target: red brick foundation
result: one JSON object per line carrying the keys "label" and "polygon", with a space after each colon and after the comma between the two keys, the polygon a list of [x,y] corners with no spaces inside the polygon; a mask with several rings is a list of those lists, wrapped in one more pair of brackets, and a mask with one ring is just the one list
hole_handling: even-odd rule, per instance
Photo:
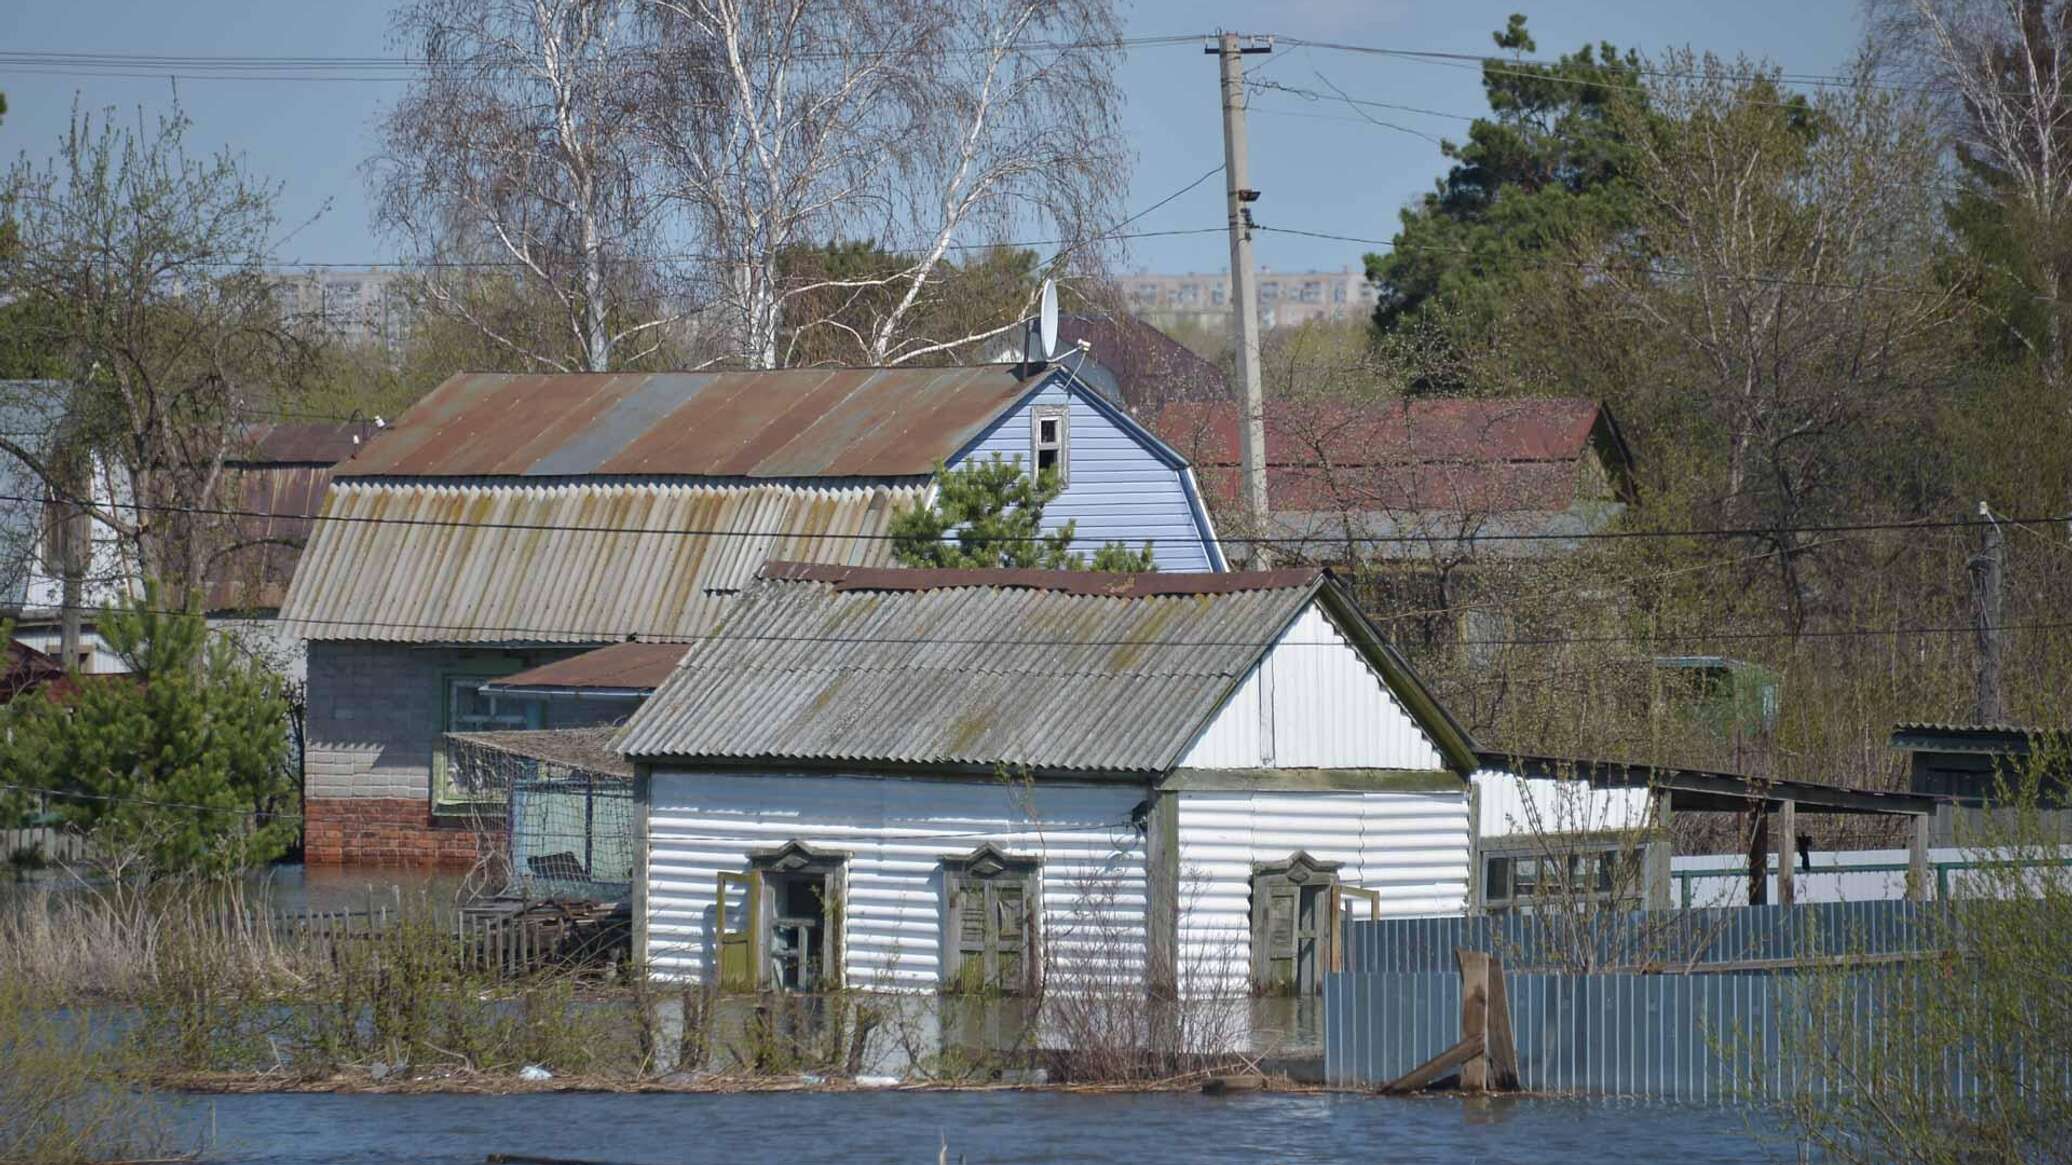
{"label": "red brick foundation", "polygon": [[472,868],[488,847],[489,839],[470,819],[434,819],[427,802],[421,799],[327,798],[304,801],[304,854],[306,865],[319,866],[409,867],[463,871]]}

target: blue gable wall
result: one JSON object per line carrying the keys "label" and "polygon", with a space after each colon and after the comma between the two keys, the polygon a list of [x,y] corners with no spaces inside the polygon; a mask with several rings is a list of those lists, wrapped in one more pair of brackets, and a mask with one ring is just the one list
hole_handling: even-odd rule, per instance
{"label": "blue gable wall", "polygon": [[952,464],[994,456],[1030,462],[1031,409],[1069,402],[1068,472],[1066,490],[1045,509],[1044,526],[1049,530],[1076,521],[1074,549],[1088,555],[1107,541],[1122,541],[1133,549],[1151,539],[1157,568],[1169,571],[1221,570],[1204,510],[1189,483],[1184,464],[1158,448],[1083,388],[1073,392],[1062,375],[1048,382],[981,435]]}

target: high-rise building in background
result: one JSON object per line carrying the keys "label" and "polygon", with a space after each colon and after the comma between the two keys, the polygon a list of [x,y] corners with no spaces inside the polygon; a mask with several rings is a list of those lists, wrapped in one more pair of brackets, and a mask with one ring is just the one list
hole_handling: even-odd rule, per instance
{"label": "high-rise building in background", "polygon": [[371,268],[362,270],[333,269],[277,272],[283,310],[290,320],[313,328],[334,339],[349,343],[374,344],[393,352],[401,349],[414,317],[414,307],[406,291],[407,271]]}
{"label": "high-rise building in background", "polygon": [[[1363,271],[1349,267],[1336,271],[1278,272],[1261,267],[1257,281],[1262,327],[1292,326],[1317,320],[1364,318],[1373,312],[1377,294]],[[1228,328],[1230,305],[1230,279],[1228,273],[1142,274],[1124,276],[1118,280],[1128,312],[1161,328],[1192,326],[1214,331]]]}

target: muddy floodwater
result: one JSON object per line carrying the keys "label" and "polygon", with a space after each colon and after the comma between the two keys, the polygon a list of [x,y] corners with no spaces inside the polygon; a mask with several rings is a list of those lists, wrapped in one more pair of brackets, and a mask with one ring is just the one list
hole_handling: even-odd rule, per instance
{"label": "muddy floodwater", "polygon": [[950,1093],[699,1095],[540,1094],[508,1096],[248,1095],[185,1098],[177,1103],[187,1136],[205,1137],[213,1117],[216,1139],[203,1161],[257,1165],[479,1165],[489,1153],[519,1154],[631,1165],[836,1165],[933,1165],[945,1140],[951,1162],[1002,1165],[1072,1162],[1164,1163],[1423,1162],[1603,1165],[1605,1161],[1698,1165],[1795,1160],[1796,1154],[1765,1132],[1760,1116],[1747,1110],[1551,1100],[1388,1099],[1321,1095],[1249,1095],[1217,1099],[1193,1094],[1103,1095],[992,1092]]}

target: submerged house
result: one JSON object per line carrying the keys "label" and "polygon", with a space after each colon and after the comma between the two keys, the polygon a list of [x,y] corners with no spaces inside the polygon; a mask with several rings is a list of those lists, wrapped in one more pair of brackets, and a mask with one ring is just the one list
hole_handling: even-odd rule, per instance
{"label": "submerged house", "polygon": [[920,571],[773,562],[636,714],[617,745],[637,771],[636,955],[663,975],[718,979],[731,988],[1027,988],[1039,973],[1153,975],[1194,993],[1246,987],[1307,995],[1320,989],[1339,909],[1351,898],[1391,916],[1462,913],[1470,900],[1472,743],[1323,570],[1122,575],[1029,571]]}
{"label": "submerged house", "polygon": [[521,732],[608,724],[625,718],[645,689],[556,680],[498,689],[531,669],[568,662],[578,680],[595,679],[596,662],[573,657],[611,644],[689,642],[709,633],[763,561],[780,557],[855,566],[889,565],[892,516],[931,499],[933,468],[998,456],[1056,470],[1064,491],[1046,510],[1046,526],[1076,523],[1076,547],[1152,541],[1160,568],[1219,571],[1224,563],[1186,461],[1060,366],[990,365],[947,369],[805,369],[765,372],[455,376],[431,392],[336,470],[316,532],[289,586],[282,618],[309,642],[309,738],[305,803],[307,857],[314,863],[471,865],[487,823],[504,821],[503,789],[471,787],[450,765],[446,734]]}

